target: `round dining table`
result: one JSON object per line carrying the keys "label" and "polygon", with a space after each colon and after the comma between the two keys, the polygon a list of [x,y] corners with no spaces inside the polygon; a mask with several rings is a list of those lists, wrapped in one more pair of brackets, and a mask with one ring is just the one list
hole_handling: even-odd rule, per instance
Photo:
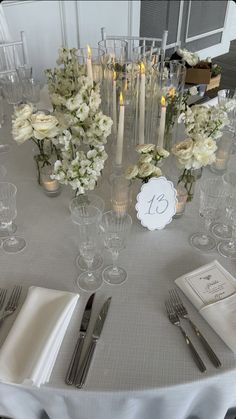
{"label": "round dining table", "polygon": [[[90,367],[85,386],[81,389],[65,384],[65,377],[76,342],[84,309],[90,294],[77,288],[76,282],[79,272],[75,262],[78,252],[79,234],[70,217],[69,204],[74,194],[70,187],[63,187],[60,196],[48,197],[42,187],[38,185],[32,145],[30,141],[20,146],[13,141],[11,134],[10,113],[8,108],[6,121],[0,131],[0,142],[9,144],[9,151],[0,154],[0,164],[7,170],[0,180],[14,183],[17,187],[17,233],[25,238],[27,245],[23,251],[15,254],[8,254],[0,247],[0,286],[9,288],[17,284],[23,285],[22,304],[30,285],[79,293],[80,297],[61,347],[49,382],[39,388],[24,384],[0,383],[0,415],[17,419],[223,419],[228,409],[236,405],[236,356],[216,334],[183,295],[183,300],[191,316],[222,362],[222,367],[217,369],[210,362],[187,323],[185,327],[207,368],[205,373],[200,372],[193,361],[183,338],[177,327],[171,324],[166,314],[165,303],[169,290],[174,287],[176,278],[216,259],[234,276],[236,276],[236,261],[224,258],[215,251],[204,253],[194,250],[189,243],[189,236],[204,226],[199,214],[199,194],[197,186],[193,201],[187,205],[184,215],[180,219],[175,219],[162,230],[148,231],[137,218],[135,207],[135,191],[130,212],[133,223],[126,247],[120,254],[119,262],[128,272],[127,281],[120,285],[109,285],[104,283],[96,293],[88,335],[87,344],[101,306],[108,297],[112,297],[108,314]],[[105,200],[105,210],[111,210],[109,172],[106,168],[94,192]],[[6,319],[0,330],[0,339],[2,344],[19,311]],[[111,256],[104,250],[104,267],[111,262]],[[218,176],[205,167],[203,177]],[[229,165],[234,165],[235,157],[232,153]],[[96,273],[101,276],[101,270]]]}

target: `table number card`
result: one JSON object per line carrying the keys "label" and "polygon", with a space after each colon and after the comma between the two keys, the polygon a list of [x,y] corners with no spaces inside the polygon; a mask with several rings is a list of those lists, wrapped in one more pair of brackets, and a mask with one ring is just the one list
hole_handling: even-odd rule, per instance
{"label": "table number card", "polygon": [[140,220],[142,225],[152,231],[158,229],[162,229],[168,224],[172,221],[172,218],[176,211],[176,191],[173,186],[172,182],[167,180],[165,177],[162,176],[158,178],[151,178],[147,183],[142,186],[141,191],[137,197],[136,211],[137,209],[137,218]]}

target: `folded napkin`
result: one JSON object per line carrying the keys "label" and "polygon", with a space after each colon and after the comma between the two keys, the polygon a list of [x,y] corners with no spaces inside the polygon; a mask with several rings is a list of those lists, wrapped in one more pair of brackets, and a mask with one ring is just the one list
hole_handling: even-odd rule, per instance
{"label": "folded napkin", "polygon": [[42,384],[48,382],[61,345],[79,296],[75,294],[67,292],[37,287],[30,287],[25,301],[0,351],[0,380],[6,382],[31,384],[39,387]]}
{"label": "folded napkin", "polygon": [[178,286],[197,309],[202,316],[209,324],[231,350],[236,353],[236,282],[232,275],[225,269],[221,266],[219,262],[215,260],[211,263],[203,266],[187,274],[180,277],[175,281]]}

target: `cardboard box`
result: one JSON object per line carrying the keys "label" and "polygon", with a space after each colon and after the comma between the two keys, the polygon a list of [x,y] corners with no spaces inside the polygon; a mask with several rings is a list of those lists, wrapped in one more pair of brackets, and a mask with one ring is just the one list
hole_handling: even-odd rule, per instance
{"label": "cardboard box", "polygon": [[210,81],[210,82],[207,86],[206,91],[208,91],[216,88],[219,87],[221,78],[221,74],[220,74],[216,76],[211,78]]}
{"label": "cardboard box", "polygon": [[185,82],[191,84],[207,84],[210,82],[211,76],[211,70],[209,69],[190,68],[189,68],[188,68],[186,72],[186,77]]}

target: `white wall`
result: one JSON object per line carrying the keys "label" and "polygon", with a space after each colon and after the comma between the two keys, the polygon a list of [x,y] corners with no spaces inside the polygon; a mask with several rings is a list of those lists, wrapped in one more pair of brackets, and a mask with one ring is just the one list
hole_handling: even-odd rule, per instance
{"label": "white wall", "polygon": [[24,30],[26,34],[30,58],[33,66],[35,77],[42,79],[43,69],[54,66],[56,61],[58,48],[62,45],[70,47],[84,47],[88,44],[93,47],[96,47],[99,40],[101,40],[101,27],[106,27],[107,34],[120,35],[139,35],[140,9],[140,0],[84,1],[65,1],[28,0],[26,1],[3,1],[3,6],[13,39],[18,39],[20,30]]}

